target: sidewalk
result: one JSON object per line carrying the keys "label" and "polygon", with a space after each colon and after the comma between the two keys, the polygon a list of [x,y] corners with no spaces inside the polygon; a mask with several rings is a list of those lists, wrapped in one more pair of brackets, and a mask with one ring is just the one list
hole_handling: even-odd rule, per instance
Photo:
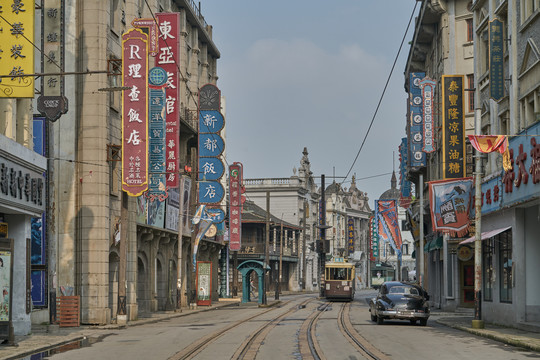
{"label": "sidewalk", "polygon": [[487,338],[514,346],[521,347],[533,351],[540,352],[540,333],[536,332],[523,330],[511,327],[506,327],[488,323],[486,321],[484,329],[472,329],[472,320],[475,318],[471,316],[464,316],[459,314],[447,313],[437,313],[435,310],[431,315],[442,316],[435,320],[437,323],[460,330],[465,331],[471,334]]}
{"label": "sidewalk", "polygon": [[[0,345],[0,360],[25,358],[30,359],[30,355],[38,353],[46,352],[53,349],[57,352],[61,352],[86,346],[96,339],[100,339],[109,335],[111,331],[126,328],[126,326],[122,326],[114,324],[100,326],[82,326],[74,328],[64,328],[50,327],[46,325],[34,325],[32,328],[32,334],[27,336],[15,336],[15,346]],[[236,306],[240,304],[240,298],[234,298],[232,299],[221,299],[217,302],[213,302],[211,306],[200,306],[195,309],[182,308],[181,312],[170,311],[145,314],[140,319],[128,322],[127,327],[133,326],[137,326],[189,315],[194,313],[208,311],[229,306]]]}

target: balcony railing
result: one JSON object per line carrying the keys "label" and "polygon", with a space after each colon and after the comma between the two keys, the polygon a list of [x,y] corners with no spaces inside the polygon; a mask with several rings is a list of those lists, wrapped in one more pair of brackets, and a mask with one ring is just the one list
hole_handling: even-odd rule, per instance
{"label": "balcony railing", "polygon": [[[241,247],[239,254],[245,255],[249,255],[251,254],[255,256],[260,255],[264,256],[265,252],[265,244],[246,244]],[[287,246],[282,248],[282,256],[298,256],[298,248],[296,245],[293,252],[293,247]],[[280,256],[280,251],[279,245],[277,243],[274,251],[274,244],[270,242],[269,251],[269,255],[276,256]]]}

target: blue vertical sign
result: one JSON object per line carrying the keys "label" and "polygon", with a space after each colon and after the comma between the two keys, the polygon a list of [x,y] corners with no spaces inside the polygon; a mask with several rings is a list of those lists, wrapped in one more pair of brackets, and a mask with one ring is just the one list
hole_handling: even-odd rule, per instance
{"label": "blue vertical sign", "polygon": [[200,89],[199,100],[199,152],[198,167],[199,203],[204,204],[217,204],[221,202],[225,194],[225,191],[220,181],[225,169],[221,158],[225,145],[224,140],[221,138],[220,133],[224,126],[224,119],[219,110],[220,104],[220,91],[214,84],[207,84]]}
{"label": "blue vertical sign", "polygon": [[410,73],[409,84],[409,101],[408,105],[409,109],[409,144],[410,154],[409,161],[411,167],[422,167],[426,166],[426,154],[422,151],[423,145],[423,110],[422,105],[423,105],[421,89],[419,85],[420,81],[425,77],[425,72],[419,72],[417,73]]}
{"label": "blue vertical sign", "polygon": [[149,178],[149,187],[147,197],[152,201],[156,198],[162,201],[167,197],[166,186],[166,176],[165,172],[166,154],[165,138],[166,134],[165,129],[165,91],[164,87],[167,81],[167,74],[161,67],[155,67],[150,70],[149,77],[149,167],[150,171]]}

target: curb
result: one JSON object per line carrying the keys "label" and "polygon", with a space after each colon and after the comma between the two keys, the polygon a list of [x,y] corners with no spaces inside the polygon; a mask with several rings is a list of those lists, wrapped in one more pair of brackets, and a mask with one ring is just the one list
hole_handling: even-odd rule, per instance
{"label": "curb", "polygon": [[440,320],[436,320],[436,322],[442,325],[470,333],[471,334],[486,338],[503,343],[514,346],[519,347],[538,352],[540,352],[540,346],[529,343],[525,340],[503,335],[493,333],[488,330],[483,330],[475,329],[464,326],[458,324],[454,324]]}

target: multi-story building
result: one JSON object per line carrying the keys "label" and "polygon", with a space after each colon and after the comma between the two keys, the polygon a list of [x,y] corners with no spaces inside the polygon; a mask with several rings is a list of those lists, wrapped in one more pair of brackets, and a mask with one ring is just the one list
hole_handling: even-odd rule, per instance
{"label": "multi-story building", "polygon": [[[3,191],[0,200],[0,220],[9,237],[16,237],[12,261],[15,265],[13,318],[16,335],[30,333],[30,322],[43,323],[54,317],[51,304],[58,295],[79,295],[81,323],[90,324],[109,324],[123,308],[128,320],[137,318],[141,312],[173,309],[192,300],[194,287],[192,267],[193,244],[189,217],[195,212],[197,197],[194,175],[183,174],[180,192],[168,188],[168,201],[145,201],[142,196],[123,199],[121,159],[122,131],[122,80],[127,75],[122,73],[123,34],[136,26],[159,44],[158,38],[152,38],[152,26],[134,24],[135,19],[145,19],[147,24],[159,18],[158,13],[177,13],[179,21],[177,31],[167,34],[167,40],[178,39],[178,54],[176,58],[169,57],[171,47],[156,48],[154,56],[148,56],[148,68],[173,62],[178,72],[178,97],[167,99],[167,105],[178,110],[178,167],[166,171],[181,178],[184,165],[197,169],[199,89],[204,85],[217,83],[217,64],[220,54],[212,39],[212,27],[207,23],[193,0],[133,0],[100,2],[67,0],[58,8],[36,10],[36,23],[65,17],[65,31],[44,35],[37,31],[35,38],[57,43],[62,53],[64,74],[60,76],[68,106],[67,112],[54,122],[48,120],[43,128],[43,152],[49,160],[33,152],[32,99],[0,99],[2,111],[0,140],[2,167],[35,181],[29,203],[22,194],[16,201]],[[213,261],[213,282],[217,284],[218,260],[223,244],[218,234],[198,247],[197,260]],[[39,250],[31,264],[26,262],[29,247],[26,243],[32,229],[32,217],[40,217],[46,202],[48,210],[41,229],[46,234],[31,247]],[[160,23],[156,28],[161,37],[169,24]],[[32,300],[28,298],[30,282],[27,276],[31,273]],[[56,81],[48,81],[44,86],[55,86]],[[8,177],[2,172],[2,187]],[[47,169],[47,182],[41,175]],[[169,75],[168,87],[174,87]],[[210,297],[217,299],[217,289]],[[121,254],[123,244],[126,252]]]}
{"label": "multi-story building", "polygon": [[247,199],[252,201],[261,208],[266,209],[266,193],[270,192],[270,212],[279,218],[302,229],[299,235],[303,236],[300,250],[301,258],[297,268],[292,272],[295,276],[290,283],[290,290],[304,289],[317,291],[319,282],[318,256],[313,245],[317,239],[318,211],[320,195],[316,186],[314,177],[311,171],[311,166],[308,156],[308,150],[304,148],[299,169],[293,168],[293,175],[289,178],[244,179],[244,183]]}
{"label": "multi-story building", "polygon": [[540,266],[537,261],[540,251],[537,235],[540,231],[538,205],[540,197],[540,180],[538,166],[538,147],[540,131],[540,60],[538,46],[540,39],[539,1],[511,0],[475,1],[472,7],[474,14],[473,29],[474,35],[475,61],[476,117],[476,133],[484,135],[507,135],[509,142],[509,168],[503,169],[503,158],[498,152],[484,155],[480,171],[483,178],[481,190],[482,196],[481,226],[482,238],[482,273],[481,303],[482,319],[507,325],[530,326],[540,321],[540,305],[537,300],[540,288],[535,278]]}
{"label": "multi-story building", "polygon": [[[414,183],[416,191],[416,200],[413,204],[413,218],[419,218],[420,206],[424,207],[424,218],[425,236],[424,269],[417,268],[417,276],[421,273],[426,274],[422,280],[431,297],[431,301],[434,306],[450,309],[460,306],[471,307],[475,304],[470,292],[471,277],[475,273],[470,271],[473,261],[469,258],[458,258],[457,251],[461,238],[441,234],[432,230],[426,182],[448,178],[445,170],[449,152],[447,140],[443,139],[443,92],[442,81],[444,75],[456,75],[462,79],[463,100],[463,112],[458,114],[464,135],[474,133],[474,91],[474,76],[473,15],[471,11],[472,2],[468,0],[441,1],[437,0],[423,0],[419,11],[405,69],[405,90],[409,94],[407,118],[408,155],[408,178]],[[432,104],[430,144],[434,144],[433,151],[424,152],[427,137],[425,132],[416,130],[417,119],[421,120],[422,102],[418,103],[421,93],[418,81],[428,77],[436,82]],[[472,148],[469,143],[463,148],[466,138],[463,134],[453,142],[458,142],[461,150],[455,156],[459,162],[460,177],[473,176]],[[419,204],[420,195],[419,191],[424,191],[424,204]],[[415,249],[417,261],[420,253],[417,242]],[[414,107],[420,109],[420,113],[414,113]]]}

